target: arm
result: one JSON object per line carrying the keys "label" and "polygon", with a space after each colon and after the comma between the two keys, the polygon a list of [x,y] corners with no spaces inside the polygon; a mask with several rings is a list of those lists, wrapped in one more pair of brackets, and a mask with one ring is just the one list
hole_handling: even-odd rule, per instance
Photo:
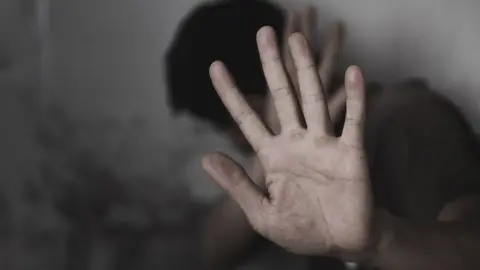
{"label": "arm", "polygon": [[[202,249],[205,262],[209,269],[216,269],[222,266],[228,265],[237,258],[246,252],[255,240],[257,235],[250,225],[243,211],[235,201],[229,197],[225,197],[215,207],[212,212],[207,218],[203,232],[203,245]],[[252,158],[249,174],[257,184],[263,183],[263,174],[260,164],[256,158]]]}
{"label": "arm", "polygon": [[480,211],[480,198],[466,198],[447,205],[440,214],[438,222],[413,222],[394,217],[385,213],[380,214],[379,221],[383,232],[376,256],[373,259],[373,265],[382,269],[393,270],[416,270],[433,269],[437,270],[480,269],[480,227],[478,223]]}
{"label": "arm", "polygon": [[295,34],[290,40],[293,56],[300,75],[301,94],[308,98],[302,99],[307,129],[302,128],[296,111],[292,93],[280,63],[273,28],[265,27],[258,32],[258,45],[262,61],[269,64],[264,66],[265,72],[278,112],[282,132],[277,135],[271,134],[256,115],[248,105],[239,93],[223,63],[219,62],[213,63],[210,70],[212,81],[220,97],[256,151],[263,165],[268,189],[266,193],[254,183],[238,164],[224,154],[213,153],[202,158],[203,167],[217,184],[225,190],[242,208],[253,228],[272,241],[290,251],[299,254],[311,255],[366,254],[373,246],[377,250],[371,258],[374,265],[386,269],[395,270],[438,269],[442,270],[457,269],[478,269],[480,265],[476,260],[476,248],[480,248],[479,231],[467,217],[476,215],[479,204],[471,200],[459,201],[446,207],[437,222],[414,222],[398,219],[385,214],[375,214],[367,164],[363,144],[363,124],[365,120],[365,94],[364,79],[359,67],[352,66],[347,69],[345,76],[345,89],[347,97],[346,119],[342,135],[338,137],[328,136],[329,120],[326,113],[322,86],[316,77],[306,39],[300,34]]}
{"label": "arm", "polygon": [[223,198],[223,200],[216,206],[205,225],[203,236],[203,244],[202,249],[204,262],[208,269],[216,269],[227,265],[231,265],[238,257],[245,253],[249,246],[251,246],[255,238],[255,233],[251,228],[243,212],[236,202],[228,198]]}

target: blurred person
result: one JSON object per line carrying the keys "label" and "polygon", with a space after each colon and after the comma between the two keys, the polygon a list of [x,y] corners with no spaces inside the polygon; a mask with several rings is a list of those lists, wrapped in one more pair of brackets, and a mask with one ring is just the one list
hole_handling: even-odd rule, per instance
{"label": "blurred person", "polygon": [[[220,1],[202,5],[190,13],[182,23],[167,53],[166,66],[170,106],[176,114],[186,113],[210,123],[218,130],[229,135],[232,140],[244,154],[251,155],[253,151],[215,93],[208,74],[209,65],[215,60],[220,59],[236,72],[235,79],[254,109],[270,123],[272,129],[278,128],[275,110],[268,97],[267,85],[262,72],[262,64],[258,57],[258,52],[255,40],[256,31],[265,25],[269,25],[279,32],[284,32],[284,38],[277,40],[280,44],[284,43],[287,37],[296,31],[302,31],[312,40],[312,30],[315,13],[311,7],[298,12],[292,12],[285,18],[282,10],[269,2],[261,0],[233,0],[229,1]],[[207,268],[214,269],[231,266],[250,250],[257,237],[238,205],[231,199],[226,197],[213,207],[211,214],[207,217],[202,237],[203,249],[202,247],[203,258]],[[343,29],[341,23],[335,23],[332,28],[323,51],[319,70],[319,74],[323,79],[326,88],[331,89],[333,84],[334,65],[343,41]],[[339,90],[332,96],[330,107],[333,115],[341,115],[345,96],[343,91]],[[282,57],[286,60],[291,82],[297,89],[296,72],[290,52],[286,48]],[[253,157],[248,171],[252,176],[262,178],[262,174],[258,160]],[[335,265],[343,265],[336,261]]]}
{"label": "blurred person", "polygon": [[381,269],[402,270],[439,269],[480,269],[478,257],[480,246],[480,154],[477,138],[464,118],[448,100],[430,90],[427,84],[419,80],[411,80],[375,92],[367,98],[365,83],[360,68],[351,65],[345,74],[346,110],[343,131],[339,137],[334,134],[321,78],[318,74],[307,40],[300,32],[290,36],[289,42],[297,72],[302,108],[297,110],[294,92],[284,70],[275,38],[275,31],[270,27],[264,27],[258,32],[257,41],[264,71],[278,115],[279,128],[276,132],[269,129],[246,101],[224,63],[216,61],[211,65],[210,76],[220,98],[235,120],[257,155],[263,169],[261,181],[253,178],[228,156],[215,152],[204,157],[203,166],[217,184],[225,190],[244,212],[252,228],[275,243],[294,253],[315,256],[329,256]]}

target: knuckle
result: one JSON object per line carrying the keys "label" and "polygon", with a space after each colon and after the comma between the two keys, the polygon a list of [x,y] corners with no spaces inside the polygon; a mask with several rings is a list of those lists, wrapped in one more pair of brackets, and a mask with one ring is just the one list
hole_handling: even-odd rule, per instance
{"label": "knuckle", "polygon": [[291,91],[289,86],[278,86],[280,87],[276,87],[271,90],[274,93],[280,94],[288,96],[289,95],[291,95]]}
{"label": "knuckle", "polygon": [[[264,68],[267,68],[273,65],[277,65],[280,63],[281,65],[281,57],[278,55],[277,55],[275,51],[267,51],[269,52],[265,52],[265,54],[262,60],[262,64]],[[271,50],[270,48],[269,50]]]}
{"label": "knuckle", "polygon": [[250,117],[254,114],[253,110],[251,109],[245,109],[241,111],[241,112],[234,116],[235,121],[240,124],[242,124]]}
{"label": "knuckle", "polygon": [[363,126],[364,122],[364,118],[362,117],[346,117],[345,122],[346,124],[350,126],[359,127]]}
{"label": "knuckle", "polygon": [[305,138],[306,134],[305,130],[301,129],[294,129],[288,133],[288,138],[293,141],[299,141]]}
{"label": "knuckle", "polygon": [[299,74],[307,72],[315,72],[316,68],[316,66],[311,59],[311,57],[307,55],[308,56],[302,56],[301,63],[298,64],[300,65],[297,69],[297,71]]}

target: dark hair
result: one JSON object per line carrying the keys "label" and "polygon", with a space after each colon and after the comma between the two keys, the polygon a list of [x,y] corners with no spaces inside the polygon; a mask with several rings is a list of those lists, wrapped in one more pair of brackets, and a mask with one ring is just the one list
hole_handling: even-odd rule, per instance
{"label": "dark hair", "polygon": [[233,124],[231,117],[216,93],[210,80],[209,73],[209,67],[214,60],[222,60],[231,72],[238,86],[245,96],[253,94],[265,96],[267,90],[257,49],[256,40],[256,32],[263,26],[268,25],[274,27],[279,43],[283,32],[284,20],[283,11],[278,7],[264,0],[228,0],[204,4],[195,8],[181,23],[174,39],[166,55],[166,67],[169,103],[175,113],[186,112],[209,122],[220,128],[224,128]]}

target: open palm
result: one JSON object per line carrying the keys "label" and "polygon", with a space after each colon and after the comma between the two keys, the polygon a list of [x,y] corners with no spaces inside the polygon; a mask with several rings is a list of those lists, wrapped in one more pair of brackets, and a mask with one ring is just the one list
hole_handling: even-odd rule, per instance
{"label": "open palm", "polygon": [[330,118],[326,107],[322,86],[306,40],[300,33],[292,35],[289,42],[297,72],[303,115],[308,128],[302,127],[295,104],[295,99],[286,76],[275,40],[275,34],[271,27],[264,27],[258,32],[257,41],[266,79],[273,98],[281,128],[280,134],[272,134],[259,119],[239,92],[224,65],[218,61],[212,64],[210,72],[213,84],[223,102],[256,152],[265,172],[267,193],[265,193],[249,179],[243,169],[225,155],[219,153],[207,155],[204,160],[204,167],[214,180],[236,200],[244,211],[253,227],[260,233],[274,242],[293,252],[304,254],[329,254],[337,252],[354,252],[364,250],[371,240],[371,221],[373,216],[370,186],[362,142],[365,94],[362,75],[358,67],[351,67],[347,70],[345,84],[347,96],[347,114],[343,133],[340,138],[332,137]]}

